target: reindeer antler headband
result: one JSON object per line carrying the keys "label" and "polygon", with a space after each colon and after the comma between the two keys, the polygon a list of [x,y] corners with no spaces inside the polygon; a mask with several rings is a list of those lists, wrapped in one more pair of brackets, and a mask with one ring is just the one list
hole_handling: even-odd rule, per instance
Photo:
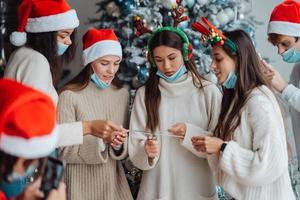
{"label": "reindeer antler headband", "polygon": [[175,5],[173,6],[172,10],[172,15],[174,22],[173,21],[173,26],[168,26],[162,27],[153,32],[152,30],[145,25],[140,16],[136,16],[135,19],[135,25],[137,30],[136,35],[139,36],[146,33],[151,33],[150,40],[149,38],[148,44],[150,60],[153,66],[155,66],[155,64],[152,51],[149,47],[150,45],[153,41],[153,39],[157,33],[159,33],[163,31],[170,31],[174,32],[179,35],[183,42],[182,52],[184,60],[187,61],[192,57],[192,44],[190,43],[188,38],[186,34],[179,28],[177,28],[177,25],[182,22],[185,21],[189,20],[188,16],[182,16],[184,13],[185,8],[181,5],[181,0],[176,0],[177,6]]}
{"label": "reindeer antler headband", "polygon": [[205,18],[203,17],[201,18],[201,22],[194,22],[191,27],[202,34],[202,39],[207,40],[207,42],[211,45],[213,45],[219,43],[220,45],[224,45],[224,44],[230,48],[233,52],[237,53],[237,48],[234,42],[228,38],[210,22]]}

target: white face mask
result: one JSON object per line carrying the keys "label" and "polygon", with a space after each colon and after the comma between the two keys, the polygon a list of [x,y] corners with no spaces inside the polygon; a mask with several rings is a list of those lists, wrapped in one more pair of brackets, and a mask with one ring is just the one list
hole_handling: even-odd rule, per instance
{"label": "white face mask", "polygon": [[97,73],[93,73],[91,76],[91,80],[95,83],[98,88],[103,89],[107,88],[110,84],[110,83],[107,84],[104,82],[99,78],[98,77],[96,74]]}
{"label": "white face mask", "polygon": [[67,45],[63,43],[59,42],[57,42],[57,55],[61,56],[62,55],[63,55],[70,45]]}
{"label": "white face mask", "polygon": [[158,69],[156,73],[156,75],[164,79],[168,82],[174,82],[176,81],[181,77],[187,72],[187,70],[184,64],[182,64],[178,70],[171,76],[167,76],[162,72]]}

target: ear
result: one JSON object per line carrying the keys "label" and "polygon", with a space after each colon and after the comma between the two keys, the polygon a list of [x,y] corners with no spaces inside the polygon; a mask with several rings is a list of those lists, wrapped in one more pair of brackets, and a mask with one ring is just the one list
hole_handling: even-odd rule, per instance
{"label": "ear", "polygon": [[151,57],[149,51],[147,53],[147,58],[148,62],[152,65],[152,62]]}

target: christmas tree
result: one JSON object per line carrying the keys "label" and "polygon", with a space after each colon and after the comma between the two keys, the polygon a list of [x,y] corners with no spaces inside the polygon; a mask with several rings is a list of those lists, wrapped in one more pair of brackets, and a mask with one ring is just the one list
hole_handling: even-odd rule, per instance
{"label": "christmas tree", "polygon": [[[143,35],[137,38],[134,23],[135,16],[141,17],[143,21],[150,29],[154,30],[158,27],[169,25],[172,23],[172,7],[176,4],[176,0],[103,0],[96,4],[99,7],[98,12],[101,16],[97,19],[90,19],[90,21],[95,27],[108,28],[114,28],[122,44],[125,59],[120,69],[119,77],[128,88],[136,88],[145,82],[148,77],[148,65],[146,60],[147,42],[149,35]],[[255,34],[255,27],[258,23],[250,14],[252,7],[252,0],[183,0],[182,4],[186,9],[184,15],[188,16],[191,20],[180,23],[178,27],[182,28],[187,34],[193,45],[193,54],[200,72],[203,74],[209,74],[210,70],[209,66],[211,61],[209,48],[205,47],[200,44],[200,33],[193,31],[190,27],[191,23],[195,21],[200,16],[206,17],[209,20],[218,28],[225,30],[242,29],[248,32],[250,36],[254,38]]]}

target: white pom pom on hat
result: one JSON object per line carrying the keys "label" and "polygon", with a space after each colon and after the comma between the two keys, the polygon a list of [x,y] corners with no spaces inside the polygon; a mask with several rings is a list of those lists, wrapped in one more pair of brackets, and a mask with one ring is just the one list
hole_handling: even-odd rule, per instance
{"label": "white pom pom on hat", "polygon": [[16,32],[12,32],[10,36],[10,42],[15,46],[21,46],[25,44],[27,40],[27,36],[26,32],[20,32],[14,31]]}

